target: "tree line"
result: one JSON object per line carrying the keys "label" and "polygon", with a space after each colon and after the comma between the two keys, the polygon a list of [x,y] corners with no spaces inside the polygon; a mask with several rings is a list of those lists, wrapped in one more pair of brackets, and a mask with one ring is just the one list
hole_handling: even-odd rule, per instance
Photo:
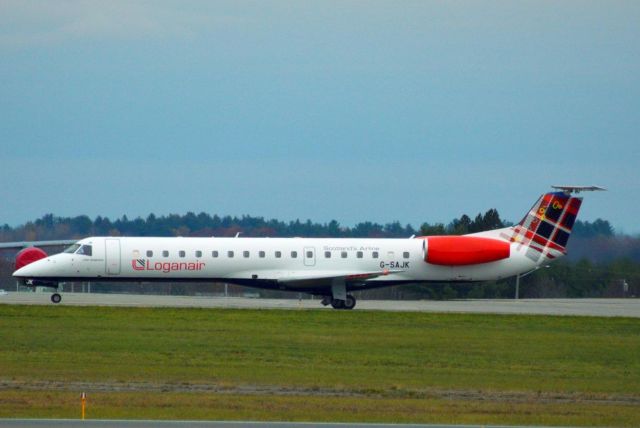
{"label": "tree line", "polygon": [[[344,227],[335,220],[324,223],[296,220],[287,222],[255,216],[223,216],[189,212],[183,215],[174,214],[158,216],[150,214],[145,218],[138,217],[133,219],[123,216],[114,220],[101,216],[92,219],[87,216],[61,217],[50,214],[16,227],[5,224],[0,229],[0,242],[71,239],[93,236],[205,236],[230,237],[239,233],[248,237],[338,237],[407,238],[413,235],[460,235],[505,227],[512,224],[502,219],[495,208],[471,217],[465,214],[447,223],[423,223],[420,227],[394,222],[383,224],[367,221]],[[598,219],[592,222],[577,220],[567,249],[569,256],[521,279],[521,297],[627,297],[640,295],[640,238],[617,235],[608,220]],[[363,298],[449,299],[454,298],[512,298],[514,291],[514,278],[502,281],[473,284],[426,284],[386,288],[361,292]],[[138,284],[92,284],[94,291],[115,292],[122,291],[185,294],[220,292],[222,284],[161,284],[143,287]],[[4,250],[0,265],[0,281],[4,284],[12,284],[13,253]],[[260,290],[253,292],[266,296],[282,296],[281,292]],[[231,287],[234,293],[246,292],[245,288]]]}
{"label": "tree line", "polygon": [[[126,215],[112,221],[107,217],[98,216],[93,220],[85,215],[73,217],[63,217],[47,214],[36,220],[14,227],[4,224],[0,229],[0,242],[31,240],[72,239],[93,236],[185,236],[204,237],[208,236],[229,237],[239,233],[247,237],[325,237],[394,238],[409,237],[413,235],[459,235],[501,228],[512,224],[501,219],[497,209],[490,209],[483,214],[479,213],[473,219],[465,214],[447,224],[441,223],[423,223],[418,229],[409,224],[403,225],[399,221],[383,224],[367,221],[358,223],[353,226],[344,226],[335,220],[324,223],[296,220],[287,222],[246,215],[242,216],[222,216],[189,212],[183,215],[173,214],[158,216],[150,213],[146,219],[139,217],[130,220]],[[591,223],[578,220],[575,225],[573,235],[581,237],[613,236],[614,230],[608,221],[599,219]]]}

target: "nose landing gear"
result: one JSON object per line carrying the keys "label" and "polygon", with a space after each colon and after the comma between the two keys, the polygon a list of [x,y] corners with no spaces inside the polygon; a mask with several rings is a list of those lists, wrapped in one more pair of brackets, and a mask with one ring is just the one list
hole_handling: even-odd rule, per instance
{"label": "nose landing gear", "polygon": [[57,304],[61,302],[62,298],[61,294],[57,291],[60,289],[60,284],[57,282],[37,280],[32,279],[28,279],[23,281],[23,285],[34,288],[41,287],[49,288],[53,290],[53,294],[52,294],[50,299],[52,303]]}

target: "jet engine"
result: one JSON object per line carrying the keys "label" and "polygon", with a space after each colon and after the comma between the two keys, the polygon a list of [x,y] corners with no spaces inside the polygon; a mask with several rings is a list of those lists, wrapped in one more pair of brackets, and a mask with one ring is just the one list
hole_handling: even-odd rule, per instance
{"label": "jet engine", "polygon": [[460,266],[486,263],[504,259],[510,257],[510,244],[505,241],[490,238],[470,236],[432,236],[426,237],[427,243],[427,249],[425,261],[430,264],[450,266]]}

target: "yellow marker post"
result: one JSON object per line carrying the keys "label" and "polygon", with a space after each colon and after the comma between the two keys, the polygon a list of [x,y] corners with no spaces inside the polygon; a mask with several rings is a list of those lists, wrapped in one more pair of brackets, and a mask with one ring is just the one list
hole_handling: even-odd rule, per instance
{"label": "yellow marker post", "polygon": [[83,421],[85,418],[85,411],[86,399],[86,395],[83,391],[83,393],[81,393],[81,417]]}

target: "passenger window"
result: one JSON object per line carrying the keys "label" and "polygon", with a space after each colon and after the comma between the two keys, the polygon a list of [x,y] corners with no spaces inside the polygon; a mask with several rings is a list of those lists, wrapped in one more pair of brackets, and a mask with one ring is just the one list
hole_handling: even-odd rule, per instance
{"label": "passenger window", "polygon": [[202,257],[202,251],[198,250],[195,252],[195,256],[198,258]]}
{"label": "passenger window", "polygon": [[250,252],[248,251],[243,251],[243,257],[245,258],[249,258],[250,254]]}
{"label": "passenger window", "polygon": [[228,256],[229,258],[233,258],[234,256],[234,251],[228,251]]}
{"label": "passenger window", "polygon": [[347,253],[346,251],[342,251],[341,254],[341,258],[347,258]]}
{"label": "passenger window", "polygon": [[282,256],[282,255],[281,251],[275,251],[275,257],[277,258],[281,258]]}
{"label": "passenger window", "polygon": [[259,258],[265,258],[266,254],[265,251],[259,251]]}
{"label": "passenger window", "polygon": [[186,256],[186,252],[184,250],[180,250],[179,253],[179,257],[184,258]]}
{"label": "passenger window", "polygon": [[297,258],[297,251],[291,251],[291,258]]}
{"label": "passenger window", "polygon": [[153,251],[149,250],[146,251],[146,256],[150,258],[153,257]]}
{"label": "passenger window", "polygon": [[357,251],[356,256],[357,254],[357,258],[361,258],[359,259],[363,258],[363,252],[361,251]]}
{"label": "passenger window", "polygon": [[307,251],[306,253],[306,257],[309,258],[313,258],[313,252],[311,251]]}
{"label": "passenger window", "polygon": [[377,251],[373,251],[372,254],[372,258],[377,259],[379,257],[379,253]]}
{"label": "passenger window", "polygon": [[166,258],[169,257],[169,251],[165,250],[162,251],[162,256]]}
{"label": "passenger window", "polygon": [[329,251],[325,251],[324,254],[325,258],[331,258],[331,252]]}
{"label": "passenger window", "polygon": [[215,251],[212,251],[212,257],[214,258],[218,258],[219,256],[219,252],[217,250],[213,250]]}
{"label": "passenger window", "polygon": [[[139,250],[133,250],[132,255],[133,258],[135,259],[140,258],[140,254]],[[77,253],[78,254],[82,254],[79,249]]]}
{"label": "passenger window", "polygon": [[408,259],[410,257],[410,253],[408,252],[403,252],[403,258]]}

